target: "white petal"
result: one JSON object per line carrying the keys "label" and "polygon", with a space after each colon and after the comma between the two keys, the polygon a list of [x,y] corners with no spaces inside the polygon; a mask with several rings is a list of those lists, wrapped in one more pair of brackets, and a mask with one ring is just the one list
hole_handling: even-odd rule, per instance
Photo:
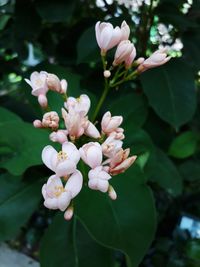
{"label": "white petal", "polygon": [[55,165],[53,161],[52,163],[52,157],[53,159],[57,158],[57,154],[58,154],[56,150],[51,146],[49,146],[51,145],[47,146],[43,149],[42,154],[42,160],[47,167],[52,170],[55,171]]}
{"label": "white petal", "polygon": [[66,210],[69,205],[72,198],[72,196],[70,192],[64,192],[59,196],[58,201],[58,208],[62,211]]}
{"label": "white petal", "polygon": [[62,150],[66,153],[67,153],[68,158],[73,161],[75,162],[76,165],[79,162],[80,158],[80,154],[77,148],[73,143],[69,142],[64,142],[62,146]]}
{"label": "white petal", "polygon": [[66,161],[59,162],[57,166],[56,167],[55,171],[58,176],[60,177],[64,177],[72,173],[76,170],[76,163],[75,165],[74,161],[68,160],[64,160]]}
{"label": "white petal", "polygon": [[54,209],[52,210],[58,209],[57,200],[56,198],[47,198],[46,200],[45,198],[44,205],[44,206],[50,209]]}
{"label": "white petal", "polygon": [[72,174],[68,180],[65,187],[66,190],[71,192],[72,196],[73,199],[81,190],[83,183],[83,177],[80,171],[77,170],[77,171]]}

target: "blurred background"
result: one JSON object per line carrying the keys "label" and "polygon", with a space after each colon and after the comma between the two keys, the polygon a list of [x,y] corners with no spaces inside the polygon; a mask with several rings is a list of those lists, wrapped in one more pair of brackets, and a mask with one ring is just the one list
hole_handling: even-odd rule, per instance
{"label": "blurred background", "polygon": [[[153,195],[152,205],[156,208],[154,217],[149,218],[149,223],[157,227],[153,234],[153,241],[148,249],[141,253],[140,267],[200,267],[200,118],[199,105],[200,71],[200,0],[76,0],[72,1],[60,0],[0,0],[0,204],[0,241],[6,242],[12,247],[39,261],[43,267],[54,267],[91,266],[118,267],[127,266],[124,253],[106,248],[101,243],[94,253],[97,256],[88,263],[80,252],[79,266],[72,262],[71,256],[62,256],[58,262],[52,254],[50,246],[56,245],[49,238],[47,234],[59,237],[53,227],[47,230],[53,219],[54,213],[43,208],[40,191],[44,178],[50,174],[42,165],[40,154],[43,147],[49,143],[47,135],[32,127],[32,120],[42,117],[42,112],[24,79],[29,77],[31,72],[43,70],[56,74],[60,78],[66,78],[69,84],[69,93],[74,96],[78,96],[82,93],[87,93],[92,99],[92,113],[103,89],[102,65],[99,50],[95,38],[95,25],[97,21],[108,21],[115,25],[120,25],[125,19],[131,29],[131,39],[136,46],[137,56],[147,57],[158,48],[167,47],[172,58],[170,62],[164,66],[144,73],[137,80],[126,84],[110,93],[102,111],[111,110],[113,114],[124,116],[124,127],[127,135],[125,143],[132,148],[132,154],[138,155],[138,167]],[[78,245],[83,251],[88,248],[90,242],[96,242],[99,238],[92,239],[83,226],[84,222],[79,228],[80,234],[84,242]],[[138,210],[145,205],[149,213],[148,200],[141,194],[141,202],[128,201],[130,209]],[[57,96],[49,94],[50,106],[59,112],[62,101]],[[132,234],[133,242],[141,242]],[[56,223],[63,224],[59,216]],[[125,242],[129,244],[128,233]],[[115,54],[111,51],[110,58]],[[66,242],[62,240],[63,247]]]}

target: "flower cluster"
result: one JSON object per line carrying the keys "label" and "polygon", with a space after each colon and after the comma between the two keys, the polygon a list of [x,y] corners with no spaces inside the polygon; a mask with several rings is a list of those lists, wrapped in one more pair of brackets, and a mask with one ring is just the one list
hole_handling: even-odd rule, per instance
{"label": "flower cluster", "polygon": [[[61,110],[62,117],[60,118],[57,112],[53,111],[46,112],[43,116],[42,120],[34,120],[33,125],[37,128],[47,128],[51,130],[49,137],[51,141],[61,144],[61,149],[58,153],[53,146],[49,145],[44,148],[42,152],[42,159],[45,165],[54,173],[43,186],[42,191],[45,207],[52,209],[58,209],[65,212],[64,216],[67,220],[71,218],[73,214],[73,210],[72,199],[81,191],[83,184],[83,176],[80,170],[78,170],[78,164],[81,160],[90,167],[88,174],[88,178],[84,177],[86,180],[89,188],[103,192],[107,192],[112,200],[116,199],[117,195],[115,191],[108,181],[115,175],[123,172],[135,161],[136,156],[129,157],[130,149],[123,149],[124,130],[120,127],[123,120],[122,116],[112,116],[109,111],[104,114],[101,123],[101,131],[99,131],[93,123],[89,120],[87,115],[91,104],[89,97],[83,93],[79,98],[67,97]],[[53,90],[58,93],[63,93],[66,95],[67,90],[63,90],[60,81],[56,75],[51,74],[41,71],[40,73],[34,72],[31,76],[30,80],[25,80],[31,85],[33,94],[39,98],[41,94],[45,97],[48,89]],[[64,129],[59,128],[59,124],[62,119],[65,125]],[[48,78],[51,77],[51,87],[49,88]],[[82,136],[88,136],[89,141],[85,142],[86,139]],[[39,102],[43,108],[43,103]],[[59,84],[61,86],[54,86]],[[36,94],[35,92],[41,92]]]}
{"label": "flower cluster", "polygon": [[[79,193],[83,186],[83,179],[90,189],[100,191],[108,194],[111,199],[115,200],[117,195],[114,189],[110,184],[112,177],[123,172],[133,164],[137,156],[130,156],[130,148],[123,149],[124,130],[121,126],[123,120],[122,116],[112,116],[108,110],[103,116],[98,129],[96,126],[95,120],[109,90],[128,80],[135,78],[139,74],[146,70],[166,63],[169,59],[164,49],[156,51],[148,59],[140,58],[136,60],[136,50],[133,43],[128,39],[130,34],[130,29],[124,20],[120,27],[114,27],[109,23],[104,23],[97,22],[95,30],[97,42],[101,50],[101,55],[103,60],[105,88],[93,115],[93,122],[88,118],[88,114],[91,103],[90,98],[85,94],[80,95],[80,97],[76,98],[67,95],[67,81],[63,79],[61,81],[55,74],[51,74],[44,71],[31,73],[30,80],[25,79],[28,84],[32,87],[32,95],[36,96],[41,107],[48,110],[43,116],[41,120],[34,120],[33,125],[37,128],[48,128],[51,132],[49,137],[52,142],[56,142],[60,144],[61,148],[59,152],[51,145],[46,146],[42,152],[42,159],[45,165],[54,173],[43,186],[42,191],[45,207],[52,209],[58,209],[64,212],[64,219],[69,220],[73,215],[73,200]],[[63,95],[64,102],[61,108],[61,116],[55,111],[49,111],[47,94],[49,90]],[[107,51],[116,46],[117,47],[112,65],[108,70],[106,57]],[[88,166],[88,172],[87,177],[83,177],[80,161]],[[109,78],[113,69],[115,69],[115,74],[110,81]],[[137,67],[136,71],[130,73],[132,67]],[[126,68],[121,72],[121,67]]]}
{"label": "flower cluster", "polygon": [[[164,64],[170,60],[170,57],[167,57],[166,49],[160,49],[153,53],[150,57],[146,59],[142,58],[135,60],[136,56],[136,50],[134,44],[129,40],[130,31],[129,27],[125,21],[123,21],[120,27],[115,27],[110,23],[102,22],[97,22],[95,30],[96,30],[96,36],[97,42],[101,50],[101,54],[103,57],[106,55],[107,51],[116,46],[117,46],[112,65],[115,66],[114,67],[124,63],[125,69],[129,69],[134,66],[138,67],[137,68],[137,74],[145,71],[148,69],[156,67]],[[108,74],[109,69],[103,72],[106,78],[110,77],[110,73]]]}

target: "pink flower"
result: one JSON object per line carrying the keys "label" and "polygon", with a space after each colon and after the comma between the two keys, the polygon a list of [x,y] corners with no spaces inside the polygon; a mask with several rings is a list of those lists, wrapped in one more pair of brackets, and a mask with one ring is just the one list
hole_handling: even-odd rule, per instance
{"label": "pink flower", "polygon": [[69,140],[67,139],[68,131],[66,130],[58,130],[56,133],[55,131],[51,133],[49,137],[51,141],[60,143],[61,144],[62,144],[67,141]]}
{"label": "pink flower", "polygon": [[36,96],[38,97],[38,101],[41,106],[45,108],[46,106],[47,108],[47,102],[46,93],[48,92],[47,79],[47,72],[43,71],[39,72],[41,73],[35,71],[35,72],[32,73],[30,77],[30,81],[29,79],[25,79],[25,80],[32,88],[32,95]]}
{"label": "pink flower", "polygon": [[124,133],[124,129],[122,128],[116,128],[116,129],[108,135],[111,137],[112,137],[117,140],[123,140],[125,138]]}
{"label": "pink flower", "polygon": [[51,90],[59,93],[62,94],[66,93],[67,89],[67,81],[64,79],[60,80],[55,74],[48,74],[47,77],[47,84],[49,89]]}
{"label": "pink flower", "polygon": [[84,134],[92,138],[98,139],[99,137],[100,139],[100,134],[98,130],[97,129],[94,124],[89,121],[88,127],[85,129]]}
{"label": "pink flower", "polygon": [[136,50],[134,45],[133,48],[133,49],[131,53],[127,58],[126,56],[125,62],[125,66],[126,68],[130,68],[136,56]]}
{"label": "pink flower", "polygon": [[130,31],[130,29],[126,22],[127,21],[123,21],[121,25],[121,40],[119,41],[128,40],[129,39]]}
{"label": "pink flower", "polygon": [[64,109],[62,109],[62,114],[65,124],[66,127],[68,131],[70,138],[74,140],[78,138],[82,135],[83,135],[85,131],[89,125],[89,122],[86,116],[85,118],[84,115],[80,113],[78,113],[72,109],[70,109],[70,112],[68,112]]}
{"label": "pink flower", "polygon": [[63,184],[60,178],[55,175],[53,175],[48,179],[47,183],[43,185],[42,190],[42,194],[44,198],[44,206],[50,209],[59,209],[62,211],[66,210],[69,205],[71,201],[80,191],[82,187],[83,182],[83,178],[81,173],[79,171],[75,171],[70,177],[67,181],[65,186],[63,186]]}
{"label": "pink flower", "polygon": [[[120,28],[118,27],[113,28],[113,25],[110,23],[102,22],[102,24],[99,20],[96,24],[95,29],[96,36],[97,42],[101,50],[101,53],[104,54],[110,49],[117,45],[120,41],[122,37],[122,33]],[[126,30],[123,30],[123,34],[125,31]]]}
{"label": "pink flower", "polygon": [[117,129],[121,124],[123,120],[123,117],[121,116],[114,116],[112,117],[110,112],[109,111],[105,113],[103,117],[101,122],[101,126],[103,133],[108,134],[109,134]]}
{"label": "pink flower", "polygon": [[50,169],[55,172],[57,176],[61,177],[65,177],[72,173],[76,171],[76,166],[80,159],[80,155],[78,150],[74,144],[70,142],[66,142],[62,144],[62,150],[58,153],[53,147],[49,145],[44,148],[42,152],[42,159],[45,165]]}
{"label": "pink flower", "polygon": [[129,59],[133,57],[135,48],[133,44],[128,40],[123,40],[125,41],[121,41],[117,47],[114,58],[113,65],[115,66],[127,61],[127,62],[131,61]]}
{"label": "pink flower", "polygon": [[48,112],[43,115],[42,124],[44,128],[48,128],[57,129],[59,125],[59,117],[57,113],[58,112],[52,111],[50,112]]}
{"label": "pink flower", "polygon": [[82,94],[79,98],[69,97],[68,98],[66,104],[65,102],[65,107],[69,112],[73,110],[74,112],[79,113],[84,116],[87,115],[88,112],[91,104],[90,100],[88,96],[84,94]]}
{"label": "pink flower", "polygon": [[172,57],[167,57],[166,49],[164,48],[156,51],[140,65],[139,64],[138,70],[139,72],[143,72],[147,70],[148,69],[163,65],[164,64],[168,62],[171,58]]}
{"label": "pink flower", "polygon": [[99,143],[95,142],[90,142],[84,145],[79,149],[80,155],[82,159],[86,164],[92,168],[94,168],[101,165],[102,159],[103,158],[101,145]]}
{"label": "pink flower", "polygon": [[121,140],[117,140],[112,137],[114,136],[109,136],[104,142],[101,146],[102,146],[103,155],[105,155],[107,157],[111,158],[121,149],[123,142]]}
{"label": "pink flower", "polygon": [[88,184],[89,188],[93,189],[94,190],[98,190],[102,192],[107,192],[109,187],[109,183],[108,180],[112,178],[111,177],[104,169],[103,171],[103,166],[99,166],[89,171],[88,175],[89,179]]}
{"label": "pink flower", "polygon": [[123,172],[127,169],[133,164],[137,157],[137,156],[128,157],[130,153],[130,149],[124,149],[126,150],[120,149],[113,157],[110,161],[110,168],[109,172],[111,175],[115,175]]}

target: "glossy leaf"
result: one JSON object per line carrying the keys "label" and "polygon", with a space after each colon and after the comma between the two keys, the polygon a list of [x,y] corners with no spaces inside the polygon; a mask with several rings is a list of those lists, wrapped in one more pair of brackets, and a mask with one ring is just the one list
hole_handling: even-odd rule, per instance
{"label": "glossy leaf", "polygon": [[196,95],[195,91],[194,78],[193,74],[187,64],[181,61],[172,59],[170,63],[168,63],[164,66],[150,70],[146,71],[141,75],[141,79],[144,91],[148,98],[150,104],[160,118],[177,128],[186,123],[191,119],[194,114],[196,107]]}
{"label": "glossy leaf", "polygon": [[154,156],[148,162],[146,167],[146,171],[148,174],[150,178],[148,178],[152,181],[157,183],[169,193],[174,196],[180,195],[182,191],[182,180],[180,175],[176,167],[173,163],[167,156],[164,152],[156,148]]}
{"label": "glossy leaf", "polygon": [[58,267],[56,266],[63,267],[75,267],[73,266],[82,267],[94,266],[99,267],[111,267],[112,258],[111,255],[111,250],[104,247],[96,243],[88,234],[76,217],[75,217],[70,221],[65,221],[62,213],[58,213],[54,218],[52,223],[46,232],[42,241],[41,248],[40,259],[41,267]]}
{"label": "glossy leaf", "polygon": [[136,164],[122,175],[117,176],[113,178],[113,185],[118,195],[118,199],[115,201],[110,200],[104,193],[96,192],[86,188],[82,191],[77,199],[75,207],[76,213],[86,227],[88,231],[97,241],[106,246],[121,250],[126,256],[128,266],[137,267],[144,256],[153,239],[155,231],[155,212],[153,199],[150,189],[145,184],[145,179],[139,167]]}
{"label": "glossy leaf", "polygon": [[0,177],[0,230],[1,228],[0,235],[0,241],[9,239],[14,237],[19,231],[21,226],[25,224],[37,207],[39,202],[41,198],[41,182],[37,180],[33,182],[23,182],[19,181],[16,177],[11,176],[8,174],[2,174]]}
{"label": "glossy leaf", "polygon": [[1,146],[0,155],[0,167],[8,170],[11,174],[16,175],[21,175],[28,167],[36,165],[42,164],[41,157],[41,152],[44,146],[48,144],[49,140],[47,131],[34,128],[32,124],[21,121],[14,121],[12,122],[6,122],[0,125],[0,142]]}

